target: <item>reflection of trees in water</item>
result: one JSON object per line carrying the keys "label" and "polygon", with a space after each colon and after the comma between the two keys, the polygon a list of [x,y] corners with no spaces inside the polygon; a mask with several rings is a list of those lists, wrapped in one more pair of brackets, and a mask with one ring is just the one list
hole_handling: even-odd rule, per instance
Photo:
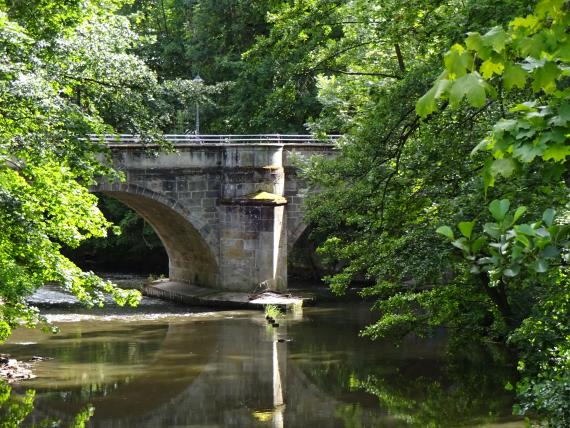
{"label": "reflection of trees in water", "polygon": [[511,414],[510,410],[513,403],[513,396],[504,390],[505,384],[515,376],[514,370],[504,361],[498,361],[491,359],[485,349],[475,348],[473,353],[448,356],[432,363],[439,365],[439,370],[422,374],[398,370],[389,375],[369,375],[365,377],[357,377],[354,386],[367,392],[378,398],[381,406],[387,410],[392,416],[413,426],[423,427],[440,426],[455,426],[471,423],[488,423]]}
{"label": "reflection of trees in water", "polygon": [[[35,355],[49,356],[54,359],[46,363],[57,367],[58,371],[62,372],[62,379],[47,388],[42,386],[42,378],[16,387],[20,394],[24,393],[24,388],[31,386],[37,388],[33,392],[36,397],[33,410],[26,421],[35,425],[45,420],[59,420],[65,426],[72,426],[78,414],[84,414],[86,404],[98,404],[116,394],[136,377],[137,368],[151,363],[156,353],[161,349],[161,345],[168,331],[168,325],[130,325],[117,328],[116,323],[108,323],[109,329],[93,330],[84,325],[68,326],[69,330],[56,335],[29,347],[27,351]],[[124,376],[124,368],[118,375],[102,374],[100,368],[107,364],[128,367],[133,370],[133,375]]]}
{"label": "reflection of trees in water", "polygon": [[[501,415],[509,413],[510,396],[500,393],[511,372],[484,350],[475,348],[453,358],[444,358],[445,338],[405,341],[399,348],[358,338],[357,331],[364,321],[359,313],[352,313],[347,317],[336,317],[330,312],[316,310],[299,322],[286,320],[277,333],[293,339],[291,343],[274,343],[276,331],[267,331],[261,318],[245,318],[206,320],[167,325],[120,326],[119,331],[89,332],[81,335],[81,342],[93,342],[86,348],[98,354],[90,356],[102,364],[109,362],[124,368],[102,381],[77,382],[38,391],[36,421],[48,415],[69,421],[87,403],[93,404],[97,411],[89,425],[100,427],[147,427],[204,424],[229,427],[250,426],[267,426],[276,420],[273,398],[276,360],[283,385],[285,405],[280,411],[284,426],[392,427],[457,425],[476,422],[481,415]],[[67,357],[72,371],[74,359],[86,358],[89,354],[74,345]],[[101,344],[109,335],[117,348],[111,350]],[[72,333],[57,340],[63,344],[74,337]],[[141,363],[138,372],[131,364]]]}
{"label": "reflection of trees in water", "polygon": [[[32,416],[32,420],[28,420],[34,409],[34,400],[37,393],[33,390],[27,390],[23,393],[19,393],[13,392],[11,387],[4,381],[0,379],[0,426],[4,428],[14,428],[22,426],[25,421],[31,426],[54,427],[61,426],[62,420],[51,418],[45,418],[38,420]],[[66,426],[74,428],[83,428],[93,414],[93,407],[87,406],[71,418]]]}
{"label": "reflection of trees in water", "polygon": [[113,322],[114,328],[106,330],[84,331],[79,330],[54,336],[51,339],[50,348],[53,352],[49,355],[54,358],[60,363],[70,363],[75,364],[85,362],[92,364],[100,364],[111,363],[117,365],[132,365],[147,364],[154,354],[162,348],[162,342],[168,331],[168,325],[128,325],[118,330]]}
{"label": "reflection of trees in water", "polygon": [[[370,410],[374,408],[377,422],[383,421],[382,426],[455,426],[472,423],[483,423],[510,416],[513,396],[504,389],[504,385],[515,377],[515,371],[509,363],[506,353],[494,348],[473,346],[469,349],[463,348],[452,353],[447,347],[445,336],[428,339],[408,338],[397,347],[387,343],[371,343],[357,337],[354,323],[332,318],[327,322],[316,317],[312,323],[305,322],[290,326],[290,333],[294,340],[290,349],[290,357],[314,386],[339,400],[334,414],[347,426],[357,426],[371,421]],[[338,349],[352,350],[344,353]],[[341,340],[344,346],[337,346]]]}

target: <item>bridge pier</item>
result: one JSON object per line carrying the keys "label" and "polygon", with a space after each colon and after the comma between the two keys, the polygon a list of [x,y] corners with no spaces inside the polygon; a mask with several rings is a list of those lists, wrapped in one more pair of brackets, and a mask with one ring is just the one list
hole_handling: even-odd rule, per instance
{"label": "bridge pier", "polygon": [[229,205],[222,208],[220,239],[220,276],[222,289],[240,291],[250,291],[266,289],[284,292],[287,288],[287,232],[284,202],[276,204],[272,201],[267,201],[265,205],[234,205]]}

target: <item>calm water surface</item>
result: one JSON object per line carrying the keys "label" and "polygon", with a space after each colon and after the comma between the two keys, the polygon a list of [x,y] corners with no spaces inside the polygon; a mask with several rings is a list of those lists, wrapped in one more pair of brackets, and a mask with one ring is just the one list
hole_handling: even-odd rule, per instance
{"label": "calm water surface", "polygon": [[[358,337],[358,331],[373,319],[365,304],[324,304],[286,315],[278,328],[268,327],[262,313],[251,311],[228,311],[214,312],[184,308],[147,298],[135,311],[110,308],[95,314],[74,309],[48,310],[49,318],[61,328],[58,335],[47,335],[37,331],[18,330],[1,351],[24,361],[36,356],[53,358],[33,365],[37,378],[14,387],[14,392],[23,394],[27,389],[36,389],[35,410],[27,421],[31,426],[48,417],[68,421],[89,404],[96,409],[88,427],[377,427],[487,426],[516,427],[524,425],[509,416],[512,399],[502,386],[514,375],[512,369],[497,362],[500,352],[492,349],[469,349],[452,359],[445,357],[445,336],[428,339],[410,338],[397,347],[388,343],[375,343]],[[47,300],[58,297],[43,295]]]}

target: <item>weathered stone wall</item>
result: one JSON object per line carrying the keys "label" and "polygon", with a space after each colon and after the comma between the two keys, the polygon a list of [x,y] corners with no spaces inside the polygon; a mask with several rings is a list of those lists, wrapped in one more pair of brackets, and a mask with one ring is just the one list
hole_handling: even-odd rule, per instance
{"label": "weathered stone wall", "polygon": [[285,290],[287,285],[287,249],[301,234],[304,228],[302,206],[307,190],[305,184],[298,178],[293,158],[318,153],[329,155],[333,148],[323,145],[302,145],[266,144],[244,145],[237,144],[179,145],[176,153],[152,154],[138,144],[112,145],[113,165],[125,174],[126,182],[121,184],[104,183],[92,190],[104,192],[120,200],[138,212],[153,226],[164,245],[169,257],[170,278],[202,286],[235,291],[251,291],[262,289]]}

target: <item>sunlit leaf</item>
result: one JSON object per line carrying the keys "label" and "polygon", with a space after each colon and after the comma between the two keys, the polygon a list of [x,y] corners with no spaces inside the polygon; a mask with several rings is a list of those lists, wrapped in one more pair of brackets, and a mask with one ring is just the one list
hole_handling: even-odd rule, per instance
{"label": "sunlit leaf", "polygon": [[548,148],[543,152],[542,158],[546,161],[552,160],[556,162],[565,162],[566,157],[570,155],[570,144],[553,144],[548,146]]}
{"label": "sunlit leaf", "polygon": [[504,64],[488,59],[482,63],[481,68],[480,66],[480,71],[482,75],[485,79],[490,79],[494,74],[498,75],[502,75],[504,68],[505,70]]}
{"label": "sunlit leaf", "polygon": [[523,206],[519,206],[514,213],[513,222],[517,222],[527,210],[527,207]]}
{"label": "sunlit leaf", "polygon": [[454,44],[451,48],[446,54],[444,58],[445,66],[449,74],[450,79],[456,79],[465,75],[472,64],[472,58],[470,54],[466,51],[464,47],[458,44]]}
{"label": "sunlit leaf", "polygon": [[461,222],[457,225],[460,231],[467,239],[471,238],[472,231],[475,224],[475,220],[470,222]]}

